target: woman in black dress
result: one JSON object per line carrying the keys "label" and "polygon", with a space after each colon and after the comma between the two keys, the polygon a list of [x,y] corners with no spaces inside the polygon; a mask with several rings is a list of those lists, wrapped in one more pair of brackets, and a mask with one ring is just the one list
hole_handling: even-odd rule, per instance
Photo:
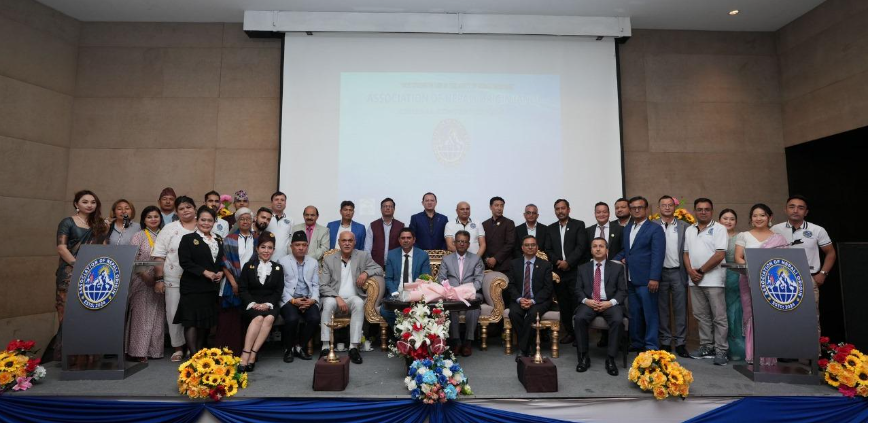
{"label": "woman in black dress", "polygon": [[192,233],[183,236],[178,247],[179,263],[183,270],[180,282],[180,299],[173,323],[183,325],[185,339],[191,355],[203,348],[209,329],[217,324],[218,318],[217,302],[219,282],[222,278],[223,252],[222,239],[211,231],[217,218],[215,212],[207,206],[201,206],[197,212],[196,230]]}
{"label": "woman in black dress", "polygon": [[246,331],[244,348],[239,366],[239,371],[253,371],[255,366],[256,354],[267,338],[271,331],[275,319],[279,312],[279,303],[284,286],[283,271],[280,265],[270,260],[275,248],[275,237],[273,233],[265,231],[258,238],[257,259],[242,265],[241,273],[238,282],[238,289],[245,320],[250,322]]}

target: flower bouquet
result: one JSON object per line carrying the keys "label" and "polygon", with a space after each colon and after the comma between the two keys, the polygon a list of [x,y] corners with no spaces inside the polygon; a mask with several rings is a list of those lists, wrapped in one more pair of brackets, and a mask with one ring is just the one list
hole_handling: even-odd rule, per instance
{"label": "flower bouquet", "polygon": [[224,397],[229,397],[235,395],[239,388],[246,388],[248,384],[247,373],[237,373],[236,368],[241,359],[233,355],[232,351],[226,348],[221,349],[215,348],[204,348],[196,353],[188,360],[179,366],[179,376],[177,381],[179,393],[193,399],[208,398],[217,401]]}
{"label": "flower bouquet", "polygon": [[454,400],[460,395],[472,395],[473,393],[461,367],[456,363],[439,355],[432,357],[414,361],[409,368],[408,375],[404,381],[413,399],[420,400],[427,404],[433,404],[437,402],[444,403],[449,400]]}
{"label": "flower bouquet", "polygon": [[821,355],[831,357],[827,359],[819,359],[818,364],[820,369],[824,371],[824,378],[827,384],[836,388],[845,396],[852,398],[856,395],[867,398],[867,356],[854,348],[854,345],[842,343],[832,344],[828,337],[820,337]]}
{"label": "flower bouquet", "polygon": [[[676,208],[674,214],[675,219],[683,221],[691,225],[696,224],[696,219],[688,210],[683,207],[682,202],[678,199],[674,197],[673,199]],[[650,218],[650,220],[655,220],[661,217],[660,213],[654,213]]]}
{"label": "flower bouquet", "polygon": [[676,362],[673,354],[661,350],[656,351],[647,351],[639,354],[634,360],[628,375],[629,380],[636,383],[644,391],[652,391],[656,399],[660,400],[672,396],[681,396],[684,400],[688,395],[689,387],[693,380],[693,374]]}
{"label": "flower bouquet", "polygon": [[38,381],[44,378],[46,374],[45,368],[40,365],[41,358],[33,358],[36,351],[32,349],[35,345],[34,341],[13,340],[7,346],[5,351],[0,352],[0,394],[9,390],[18,391],[23,391],[32,387],[32,381]]}
{"label": "flower bouquet", "polygon": [[222,207],[218,211],[218,218],[225,218],[234,214],[229,210],[229,206],[234,202],[232,196],[224,194],[220,196],[220,200]]}
{"label": "flower bouquet", "polygon": [[389,344],[389,357],[402,356],[410,360],[429,359],[437,355],[443,355],[449,351],[445,341],[448,333],[449,323],[448,315],[443,311],[443,301],[428,307],[424,299],[401,311],[396,310],[396,321],[394,331],[397,339]]}

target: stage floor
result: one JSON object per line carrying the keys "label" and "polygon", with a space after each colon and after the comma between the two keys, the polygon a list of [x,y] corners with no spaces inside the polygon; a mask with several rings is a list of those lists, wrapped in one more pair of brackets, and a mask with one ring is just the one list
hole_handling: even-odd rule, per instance
{"label": "stage floor", "polygon": [[[627,379],[627,369],[621,368],[621,357],[618,361],[620,373],[617,377],[608,376],[604,368],[605,350],[591,347],[592,366],[586,373],[576,373],[576,351],[573,347],[561,349],[561,358],[553,359],[559,371],[558,393],[527,394],[517,378],[515,356],[505,354],[498,340],[487,352],[476,349],[471,357],[459,358],[477,398],[646,398],[650,394],[642,392]],[[390,358],[378,349],[362,353],[364,361],[361,365],[351,364],[351,374],[348,388],[342,392],[317,392],[312,390],[314,361],[295,360],[292,364],[283,363],[280,346],[274,343],[263,348],[255,372],[250,373],[250,386],[240,391],[236,398],[303,397],[330,398],[339,397],[381,399],[408,398],[408,393],[402,382],[407,371],[402,358]],[[27,391],[16,395],[93,397],[179,398],[176,385],[178,364],[168,361],[169,351],[164,359],[149,361],[148,367],[122,381],[60,381],[60,363],[46,363],[48,374],[45,380]],[[696,360],[678,358],[679,362],[695,374],[690,393],[691,397],[796,396],[839,396],[839,392],[825,385],[798,385],[754,382],[737,372],[732,366],[742,362],[732,362],[726,366],[714,366],[711,360]],[[628,367],[635,355],[631,353],[628,357]]]}

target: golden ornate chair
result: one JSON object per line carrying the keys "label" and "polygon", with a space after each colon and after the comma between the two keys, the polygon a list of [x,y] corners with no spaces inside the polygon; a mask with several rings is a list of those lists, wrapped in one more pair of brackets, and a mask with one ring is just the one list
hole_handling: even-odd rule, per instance
{"label": "golden ornate chair", "polygon": [[[481,349],[487,351],[488,325],[496,323],[503,319],[505,306],[503,302],[502,291],[507,287],[507,276],[500,272],[485,271],[481,290],[485,301],[481,305],[481,313],[479,318]],[[451,254],[451,251],[441,250],[426,250],[429,256],[432,273],[433,276],[437,275],[441,263],[445,256]],[[459,323],[465,323],[465,313],[460,313]]]}
{"label": "golden ornate chair", "polygon": [[[550,310],[541,316],[540,321],[542,328],[551,330],[551,354],[552,358],[559,358],[559,349],[558,340],[560,329],[560,311],[556,310]],[[511,322],[509,318],[504,318],[504,332],[505,354],[508,355],[512,354],[512,345],[514,341]],[[537,258],[548,261],[547,255],[542,251],[537,251]],[[561,283],[560,277],[553,271],[552,276],[554,283]],[[509,315],[509,307],[504,311]],[[553,301],[557,303],[557,297]]]}

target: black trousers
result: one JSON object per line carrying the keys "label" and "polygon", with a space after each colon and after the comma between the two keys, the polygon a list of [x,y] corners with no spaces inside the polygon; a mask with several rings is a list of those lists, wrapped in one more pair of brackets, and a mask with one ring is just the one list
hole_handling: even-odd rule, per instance
{"label": "black trousers", "polygon": [[578,337],[577,350],[579,354],[584,354],[588,352],[589,340],[588,332],[590,323],[599,315],[603,317],[607,323],[608,327],[609,342],[607,346],[607,355],[614,358],[618,355],[619,337],[619,332],[620,328],[623,323],[624,311],[620,305],[611,307],[600,313],[595,312],[592,308],[584,304],[580,304],[573,319],[575,324],[576,336]]}
{"label": "black trousers", "polygon": [[574,329],[572,319],[576,307],[575,293],[574,295],[577,274],[575,268],[567,272],[556,272],[561,279],[559,283],[555,283],[554,285],[560,313],[561,327],[561,332],[566,335],[569,334],[574,334]]}
{"label": "black trousers", "polygon": [[536,331],[532,326],[536,321],[538,312],[541,317],[548,311],[551,305],[549,301],[539,304],[532,305],[528,310],[522,309],[520,305],[514,301],[509,304],[509,317],[514,331],[516,332],[518,340],[518,349],[523,353],[530,353],[535,346],[536,340]]}
{"label": "black trousers", "polygon": [[300,321],[305,323],[300,336],[298,344],[303,348],[307,348],[307,344],[312,338],[316,330],[319,330],[320,320],[320,310],[317,305],[313,305],[303,312],[299,308],[288,302],[281,308],[280,312],[284,320],[284,324],[282,328],[282,341],[285,349],[292,349],[296,344]]}

